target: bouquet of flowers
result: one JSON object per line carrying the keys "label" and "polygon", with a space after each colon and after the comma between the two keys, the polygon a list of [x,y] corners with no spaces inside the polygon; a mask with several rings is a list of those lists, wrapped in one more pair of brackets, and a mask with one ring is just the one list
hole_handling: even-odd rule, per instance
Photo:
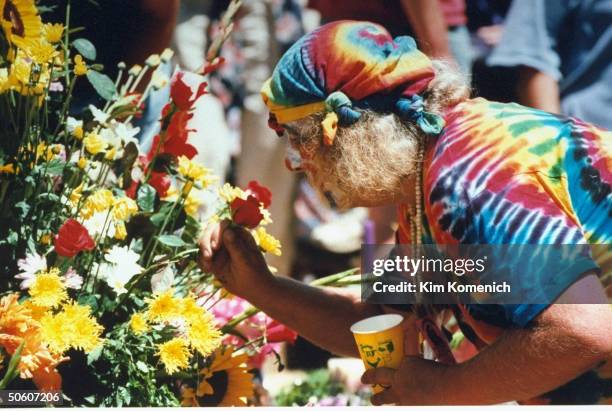
{"label": "bouquet of flowers", "polygon": [[[198,151],[191,138],[194,103],[207,92],[206,75],[222,63],[217,52],[231,31],[231,20],[240,3],[232,1],[200,73],[178,71],[169,79],[159,67],[171,61],[171,50],[149,57],[143,66],[126,67],[120,63],[117,79],[108,78],[96,62],[96,46],[76,35],[80,30],[65,23],[44,23],[34,0],[0,0],[0,291],[0,388],[62,390],[65,403],[77,405],[140,406],[153,405],[245,405],[253,392],[251,366],[256,366],[262,355],[275,352],[276,343],[295,340],[295,333],[229,294],[197,265],[197,240],[203,222],[226,219],[250,229],[263,252],[281,254],[281,244],[266,232],[272,193],[254,181],[243,189],[226,184],[221,186],[209,170],[193,160]],[[142,150],[136,137],[139,131],[132,121],[141,114],[150,91],[169,85],[170,97],[159,118],[160,130],[149,150]],[[101,101],[76,112],[74,90],[89,81]],[[328,285],[355,272],[347,272],[328,281]]]}

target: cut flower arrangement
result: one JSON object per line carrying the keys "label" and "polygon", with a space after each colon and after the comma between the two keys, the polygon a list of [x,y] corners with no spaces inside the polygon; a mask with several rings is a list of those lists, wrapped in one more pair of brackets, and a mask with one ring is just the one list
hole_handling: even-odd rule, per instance
{"label": "cut flower arrangement", "polygon": [[[0,389],[34,389],[63,392],[64,405],[106,406],[245,405],[253,395],[252,370],[266,354],[275,353],[279,342],[295,340],[297,334],[227,292],[207,273],[202,272],[197,266],[197,240],[203,223],[226,219],[250,229],[263,252],[280,254],[280,243],[266,232],[272,193],[254,181],[243,189],[226,184],[221,186],[209,170],[192,160],[198,153],[191,139],[194,104],[206,91],[206,75],[223,63],[217,52],[229,34],[240,2],[232,1],[208,53],[207,60],[199,74],[177,71],[168,79],[159,68],[172,60],[171,50],[149,57],[142,66],[126,67],[120,63],[117,79],[110,79],[96,62],[96,47],[78,34],[80,29],[65,22],[44,22],[44,11],[32,0],[0,0],[0,269]],[[170,85],[170,98],[159,118],[160,130],[149,150],[142,150],[136,137],[140,129],[132,123],[142,112],[150,91]],[[77,110],[74,91],[88,81],[102,103]],[[338,286],[353,271],[331,277],[325,284]]]}

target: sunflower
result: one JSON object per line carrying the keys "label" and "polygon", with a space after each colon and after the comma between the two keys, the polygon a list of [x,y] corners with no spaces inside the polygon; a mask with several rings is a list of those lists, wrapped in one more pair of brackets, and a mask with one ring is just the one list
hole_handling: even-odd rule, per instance
{"label": "sunflower", "polygon": [[0,24],[9,43],[13,44],[24,40],[28,41],[40,38],[43,28],[41,19],[36,8],[34,0],[0,0]]}
{"label": "sunflower", "polygon": [[247,354],[234,355],[233,347],[219,348],[214,354],[212,363],[200,371],[201,381],[196,390],[186,386],[181,388],[182,399],[181,406],[199,406],[203,407],[214,406],[247,406],[246,399],[254,395],[253,377],[246,364],[248,358]]}

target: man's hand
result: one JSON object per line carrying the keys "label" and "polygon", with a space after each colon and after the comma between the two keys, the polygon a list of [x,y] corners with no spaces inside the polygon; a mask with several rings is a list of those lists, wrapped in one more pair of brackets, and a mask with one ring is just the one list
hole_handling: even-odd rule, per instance
{"label": "man's hand", "polygon": [[199,241],[200,249],[200,267],[204,271],[213,273],[228,291],[232,293],[248,299],[256,292],[269,284],[274,277],[269,270],[266,262],[252,235],[242,227],[231,226],[226,222],[208,225]]}
{"label": "man's hand", "polygon": [[405,358],[397,370],[386,368],[378,368],[367,370],[363,375],[361,380],[365,384],[377,384],[390,387],[382,392],[371,397],[371,404],[376,405],[392,404],[401,405],[420,405],[443,404],[445,399],[437,397],[435,386],[442,383],[449,383],[445,377],[445,371],[454,365],[448,365],[414,356]]}

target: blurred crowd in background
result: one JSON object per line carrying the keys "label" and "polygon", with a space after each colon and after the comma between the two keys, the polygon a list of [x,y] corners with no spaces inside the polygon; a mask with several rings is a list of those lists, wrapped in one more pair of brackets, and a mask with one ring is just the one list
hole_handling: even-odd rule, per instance
{"label": "blurred crowd in background", "polygon": [[[393,242],[395,229],[393,209],[366,209],[338,210],[321,200],[302,176],[284,170],[285,143],[267,127],[268,113],[258,93],[262,84],[270,75],[277,60],[300,36],[326,22],[343,19],[368,20],[385,26],[394,36],[409,35],[414,37],[422,50],[432,57],[455,62],[472,84],[474,97],[506,102],[514,102],[565,115],[574,116],[608,129],[612,127],[612,40],[612,0],[247,0],[243,0],[230,41],[223,48],[224,65],[208,81],[213,92],[198,100],[197,126],[191,138],[200,152],[198,160],[228,181],[244,187],[251,180],[256,180],[272,189],[274,223],[269,231],[283,243],[283,255],[269,262],[279,273],[306,281],[359,265],[360,244]],[[72,6],[72,25],[86,26],[86,36],[97,46],[99,58],[111,76],[120,61],[130,64],[141,63],[149,55],[170,46],[175,52],[175,61],[166,68],[169,76],[176,64],[187,70],[197,70],[203,63],[207,47],[229,0],[101,0],[96,4],[83,0]],[[299,339],[285,354],[289,368],[317,368],[325,365],[330,355]],[[141,123],[140,142],[146,146],[156,133],[157,119],[169,91],[162,89],[149,97]]]}

